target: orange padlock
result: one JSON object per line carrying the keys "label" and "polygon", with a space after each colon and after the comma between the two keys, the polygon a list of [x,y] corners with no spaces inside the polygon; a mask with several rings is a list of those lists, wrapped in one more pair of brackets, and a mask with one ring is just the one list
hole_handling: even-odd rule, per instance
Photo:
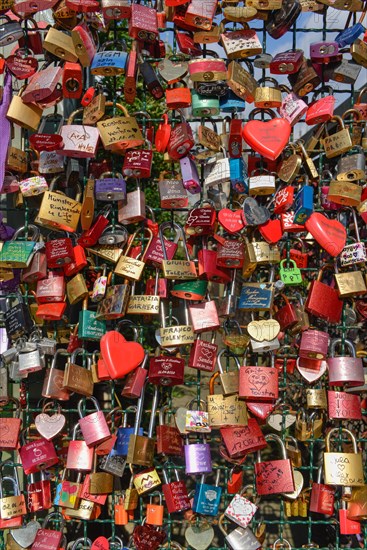
{"label": "orange padlock", "polygon": [[[158,491],[151,494],[149,504],[147,504],[146,517],[146,523],[152,525],[159,526],[163,526],[163,521],[164,507],[162,504],[162,494]],[[159,496],[159,504],[157,504],[152,502],[154,496]]]}
{"label": "orange padlock", "polygon": [[129,514],[127,510],[125,510],[124,505],[124,499],[123,497],[119,497],[118,501],[119,502],[115,504],[114,511],[114,516],[115,524],[118,525],[127,525],[129,521]]}
{"label": "orange padlock", "polygon": [[[191,93],[189,88],[188,88],[183,80],[181,80],[171,86],[167,87],[166,92],[166,101],[167,109],[175,110],[176,109],[189,107],[191,104]],[[184,87],[176,87],[181,84]]]}

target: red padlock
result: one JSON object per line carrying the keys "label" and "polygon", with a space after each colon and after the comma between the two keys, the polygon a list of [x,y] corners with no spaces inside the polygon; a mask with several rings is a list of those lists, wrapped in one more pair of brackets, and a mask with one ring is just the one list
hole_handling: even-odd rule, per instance
{"label": "red padlock", "polygon": [[277,310],[274,314],[274,318],[279,322],[282,332],[286,330],[298,323],[298,318],[295,307],[291,304],[286,295],[282,294],[281,296],[286,305],[279,308],[277,305]]}
{"label": "red padlock", "polygon": [[258,495],[268,495],[293,493],[295,489],[291,460],[286,458],[286,449],[284,444],[279,436],[272,434],[265,435],[266,442],[271,441],[277,442],[281,449],[282,460],[271,460],[263,462],[262,463],[260,451],[257,452],[257,461],[255,464],[255,475],[256,491]]}
{"label": "red padlock", "polygon": [[169,513],[175,513],[180,512],[191,509],[191,505],[186,486],[184,481],[179,479],[178,471],[174,467],[174,471],[176,479],[175,481],[169,482],[167,473],[165,468],[163,465],[162,471],[164,482],[162,485],[162,491],[164,495],[168,512]]}
{"label": "red padlock", "polygon": [[167,386],[165,387],[183,384],[184,378],[184,374],[185,360],[178,356],[166,355],[159,355],[159,348],[157,348],[155,357],[151,357],[149,365],[149,382],[153,384]]}
{"label": "red padlock", "polygon": [[126,151],[123,164],[122,172],[125,177],[145,178],[149,178],[151,174],[152,163],[153,157],[153,153],[150,142],[146,141],[148,144],[148,149],[133,149]]}
{"label": "red padlock", "polygon": [[330,419],[358,420],[362,420],[362,414],[361,401],[359,396],[354,394],[344,392],[328,390],[327,396],[328,398],[328,415]]}
{"label": "red padlock", "polygon": [[[257,366],[246,366],[246,354],[244,360],[244,365],[240,367],[239,382],[239,396],[246,398],[251,401],[260,402],[275,401],[278,397],[279,392],[278,381],[278,370],[272,365],[271,367]],[[274,363],[274,357],[271,355],[271,363]]]}
{"label": "red padlock", "polygon": [[77,240],[78,244],[85,248],[91,247],[97,244],[98,240],[101,236],[104,230],[109,224],[108,216],[111,210],[111,206],[107,205],[100,211],[91,227],[87,230],[83,232],[81,236]]}
{"label": "red padlock", "polygon": [[[59,550],[63,534],[64,524],[65,526],[63,515],[59,512],[54,512],[47,515],[44,520],[42,524],[42,528],[38,530],[34,541],[32,545],[31,550]],[[48,523],[52,518],[57,518],[59,526],[59,530],[55,530],[47,528]]]}
{"label": "red padlock", "polygon": [[25,443],[24,435],[29,429],[28,427],[21,435],[21,445],[19,452],[20,457],[24,471],[28,475],[50,467],[58,463],[59,459],[56,453],[53,443],[43,438],[33,441],[29,443]]}
{"label": "red padlock", "polygon": [[145,351],[145,356],[142,364],[128,374],[124,387],[121,393],[122,397],[133,398],[139,398],[141,395],[143,389],[147,374],[146,366],[149,358],[149,353]]}
{"label": "red padlock", "polygon": [[253,418],[249,418],[247,426],[238,426],[224,427],[220,428],[220,434],[222,438],[229,456],[232,458],[238,458],[243,456],[250,452],[255,452],[266,447],[267,443],[257,421]]}
{"label": "red padlock", "polygon": [[215,344],[215,332],[212,337],[211,342],[206,341],[201,339],[201,334],[198,335],[194,343],[191,347],[191,350],[188,362],[188,366],[195,369],[199,370],[203,370],[207,372],[213,372],[216,364],[217,359],[218,345]]}
{"label": "red padlock", "polygon": [[325,332],[317,330],[307,330],[302,333],[302,335],[299,352],[299,356],[301,357],[321,360],[326,358],[328,352],[329,340],[329,334]]}
{"label": "red padlock", "polygon": [[34,513],[43,510],[49,510],[52,506],[51,491],[51,487],[50,480],[45,478],[45,474],[41,470],[41,479],[37,481],[34,481],[34,474],[30,474],[30,482],[27,486],[27,508],[30,513]]}
{"label": "red padlock", "polygon": [[63,94],[64,98],[77,99],[81,97],[83,88],[83,82],[82,69],[80,64],[78,63],[65,62],[64,67],[62,79],[62,84]]}
{"label": "red padlock", "polygon": [[[180,80],[179,82],[172,85],[172,87],[167,87],[165,94],[166,94],[166,104],[168,109],[173,110],[190,107],[191,103],[191,94],[190,90],[186,85],[184,81]],[[183,85],[183,87],[177,87],[177,83]]]}
{"label": "red padlock", "polygon": [[80,245],[78,244],[73,247],[74,259],[73,261],[63,266],[65,276],[71,277],[72,276],[79,272],[87,266],[88,262],[86,256],[85,249]]}
{"label": "red padlock", "polygon": [[317,481],[312,483],[312,490],[311,492],[309,509],[311,512],[318,513],[330,516],[334,514],[335,487],[323,484],[322,482],[323,468],[321,465],[318,470]]}
{"label": "red padlock", "polygon": [[215,232],[217,217],[212,201],[205,200],[196,204],[192,210],[190,210],[186,220],[184,229],[186,235],[211,235]]}
{"label": "red padlock", "polygon": [[[66,237],[64,238],[60,238],[49,240],[45,243],[45,249],[48,269],[59,268],[66,264],[73,262],[75,260],[72,241],[70,237]],[[52,233],[48,235],[48,239],[50,239]]]}
{"label": "red padlock", "polygon": [[294,198],[294,186],[287,186],[282,188],[278,189],[275,195],[274,204],[274,213],[279,214],[285,212],[291,208],[293,204]]}
{"label": "red padlock", "polygon": [[312,281],[305,305],[305,310],[310,313],[333,324],[336,324],[340,322],[343,306],[343,302],[339,297],[337,290],[326,284],[320,281],[325,270],[330,268],[330,266],[324,266],[319,272],[317,280]]}
{"label": "red padlock", "polygon": [[198,251],[198,265],[199,279],[202,279],[219,283],[224,284],[228,284],[231,280],[231,274],[230,270],[222,267],[217,267],[217,257],[218,253],[214,250],[209,250],[205,241],[203,241],[203,248]]}
{"label": "red padlock", "polygon": [[48,271],[48,277],[37,282],[36,293],[35,292],[36,299],[38,304],[65,302],[65,279],[63,274],[57,271]]}
{"label": "red padlock", "polygon": [[22,420],[20,419],[21,407],[19,400],[10,397],[0,402],[0,409],[4,415],[4,407],[9,404],[15,405],[16,411],[15,417],[11,417],[9,418],[2,415],[0,423],[0,448],[4,450],[13,450],[17,449],[19,436]]}
{"label": "red padlock", "polygon": [[159,424],[156,428],[157,442],[157,454],[163,454],[169,456],[181,456],[183,451],[183,443],[181,435],[179,431],[175,425],[165,423],[165,416],[169,407],[165,406],[160,408],[159,415]]}
{"label": "red padlock", "polygon": [[175,126],[172,130],[171,133],[167,148],[167,151],[170,157],[174,160],[178,160],[181,158],[185,157],[195,144],[195,142],[190,124],[184,121]]}
{"label": "red padlock", "polygon": [[240,158],[242,154],[242,120],[236,118],[232,118],[230,124],[229,136],[228,145],[228,154],[230,158]]}

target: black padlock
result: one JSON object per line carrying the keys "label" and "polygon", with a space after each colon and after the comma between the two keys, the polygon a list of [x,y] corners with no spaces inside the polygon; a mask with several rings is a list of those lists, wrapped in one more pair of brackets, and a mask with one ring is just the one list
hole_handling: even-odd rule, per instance
{"label": "black padlock", "polygon": [[143,78],[145,84],[152,96],[156,99],[161,99],[164,95],[164,91],[159,81],[156,73],[151,65],[148,61],[144,61],[139,64],[139,71]]}
{"label": "black padlock", "polygon": [[32,321],[30,313],[28,308],[21,298],[18,298],[18,303],[11,305],[11,299],[8,297],[6,301],[7,305],[7,309],[4,315],[5,322],[5,326],[8,338],[14,340],[30,332],[32,325]]}

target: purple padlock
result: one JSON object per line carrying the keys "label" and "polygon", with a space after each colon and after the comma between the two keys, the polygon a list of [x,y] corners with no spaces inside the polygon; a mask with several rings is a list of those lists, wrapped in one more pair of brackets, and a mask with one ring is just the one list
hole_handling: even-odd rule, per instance
{"label": "purple padlock", "polygon": [[3,292],[14,292],[19,288],[20,282],[20,277],[21,269],[13,269],[14,278],[4,281],[0,282],[0,291]]}
{"label": "purple padlock", "polygon": [[333,339],[331,346],[331,356],[327,360],[329,372],[329,386],[359,386],[364,384],[364,372],[362,358],[357,358],[356,356],[355,349],[351,341],[347,340],[344,341],[344,345],[349,349],[350,356],[343,356],[335,357],[336,346],[342,343],[342,339]]}
{"label": "purple padlock", "polygon": [[212,463],[210,449],[210,445],[206,443],[204,437],[204,443],[197,443],[189,444],[188,436],[186,438],[186,442],[184,446],[185,466],[185,474],[203,474],[212,472]]}
{"label": "purple padlock", "polygon": [[3,223],[3,215],[0,211],[0,240],[2,241],[6,241],[11,239],[15,232],[15,229],[10,226]]}
{"label": "purple padlock", "polygon": [[196,194],[201,192],[200,180],[197,168],[195,162],[190,157],[186,156],[186,157],[180,159],[180,165],[182,177],[182,182],[185,189],[192,194]]}
{"label": "purple padlock", "polygon": [[105,177],[110,175],[112,176],[112,172],[106,172],[101,175],[101,178],[96,180],[95,185],[95,195],[97,200],[104,201],[111,201],[126,200],[126,183],[121,173],[116,173],[117,177]]}
{"label": "purple padlock", "polygon": [[312,63],[327,64],[332,62],[336,62],[341,61],[342,55],[339,51],[339,47],[337,42],[331,41],[321,41],[323,42],[310,43],[310,56]]}

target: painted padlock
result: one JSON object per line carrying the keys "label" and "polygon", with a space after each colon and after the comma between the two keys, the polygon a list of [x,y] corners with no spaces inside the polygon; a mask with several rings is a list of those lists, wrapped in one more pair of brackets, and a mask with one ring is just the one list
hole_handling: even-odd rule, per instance
{"label": "painted padlock", "polygon": [[357,357],[355,351],[353,344],[350,340],[345,340],[344,343],[349,350],[350,356],[342,356],[336,357],[335,355],[337,346],[343,343],[341,339],[336,339],[331,342],[330,356],[327,360],[329,371],[329,386],[358,386],[364,384],[364,373],[362,359]]}

